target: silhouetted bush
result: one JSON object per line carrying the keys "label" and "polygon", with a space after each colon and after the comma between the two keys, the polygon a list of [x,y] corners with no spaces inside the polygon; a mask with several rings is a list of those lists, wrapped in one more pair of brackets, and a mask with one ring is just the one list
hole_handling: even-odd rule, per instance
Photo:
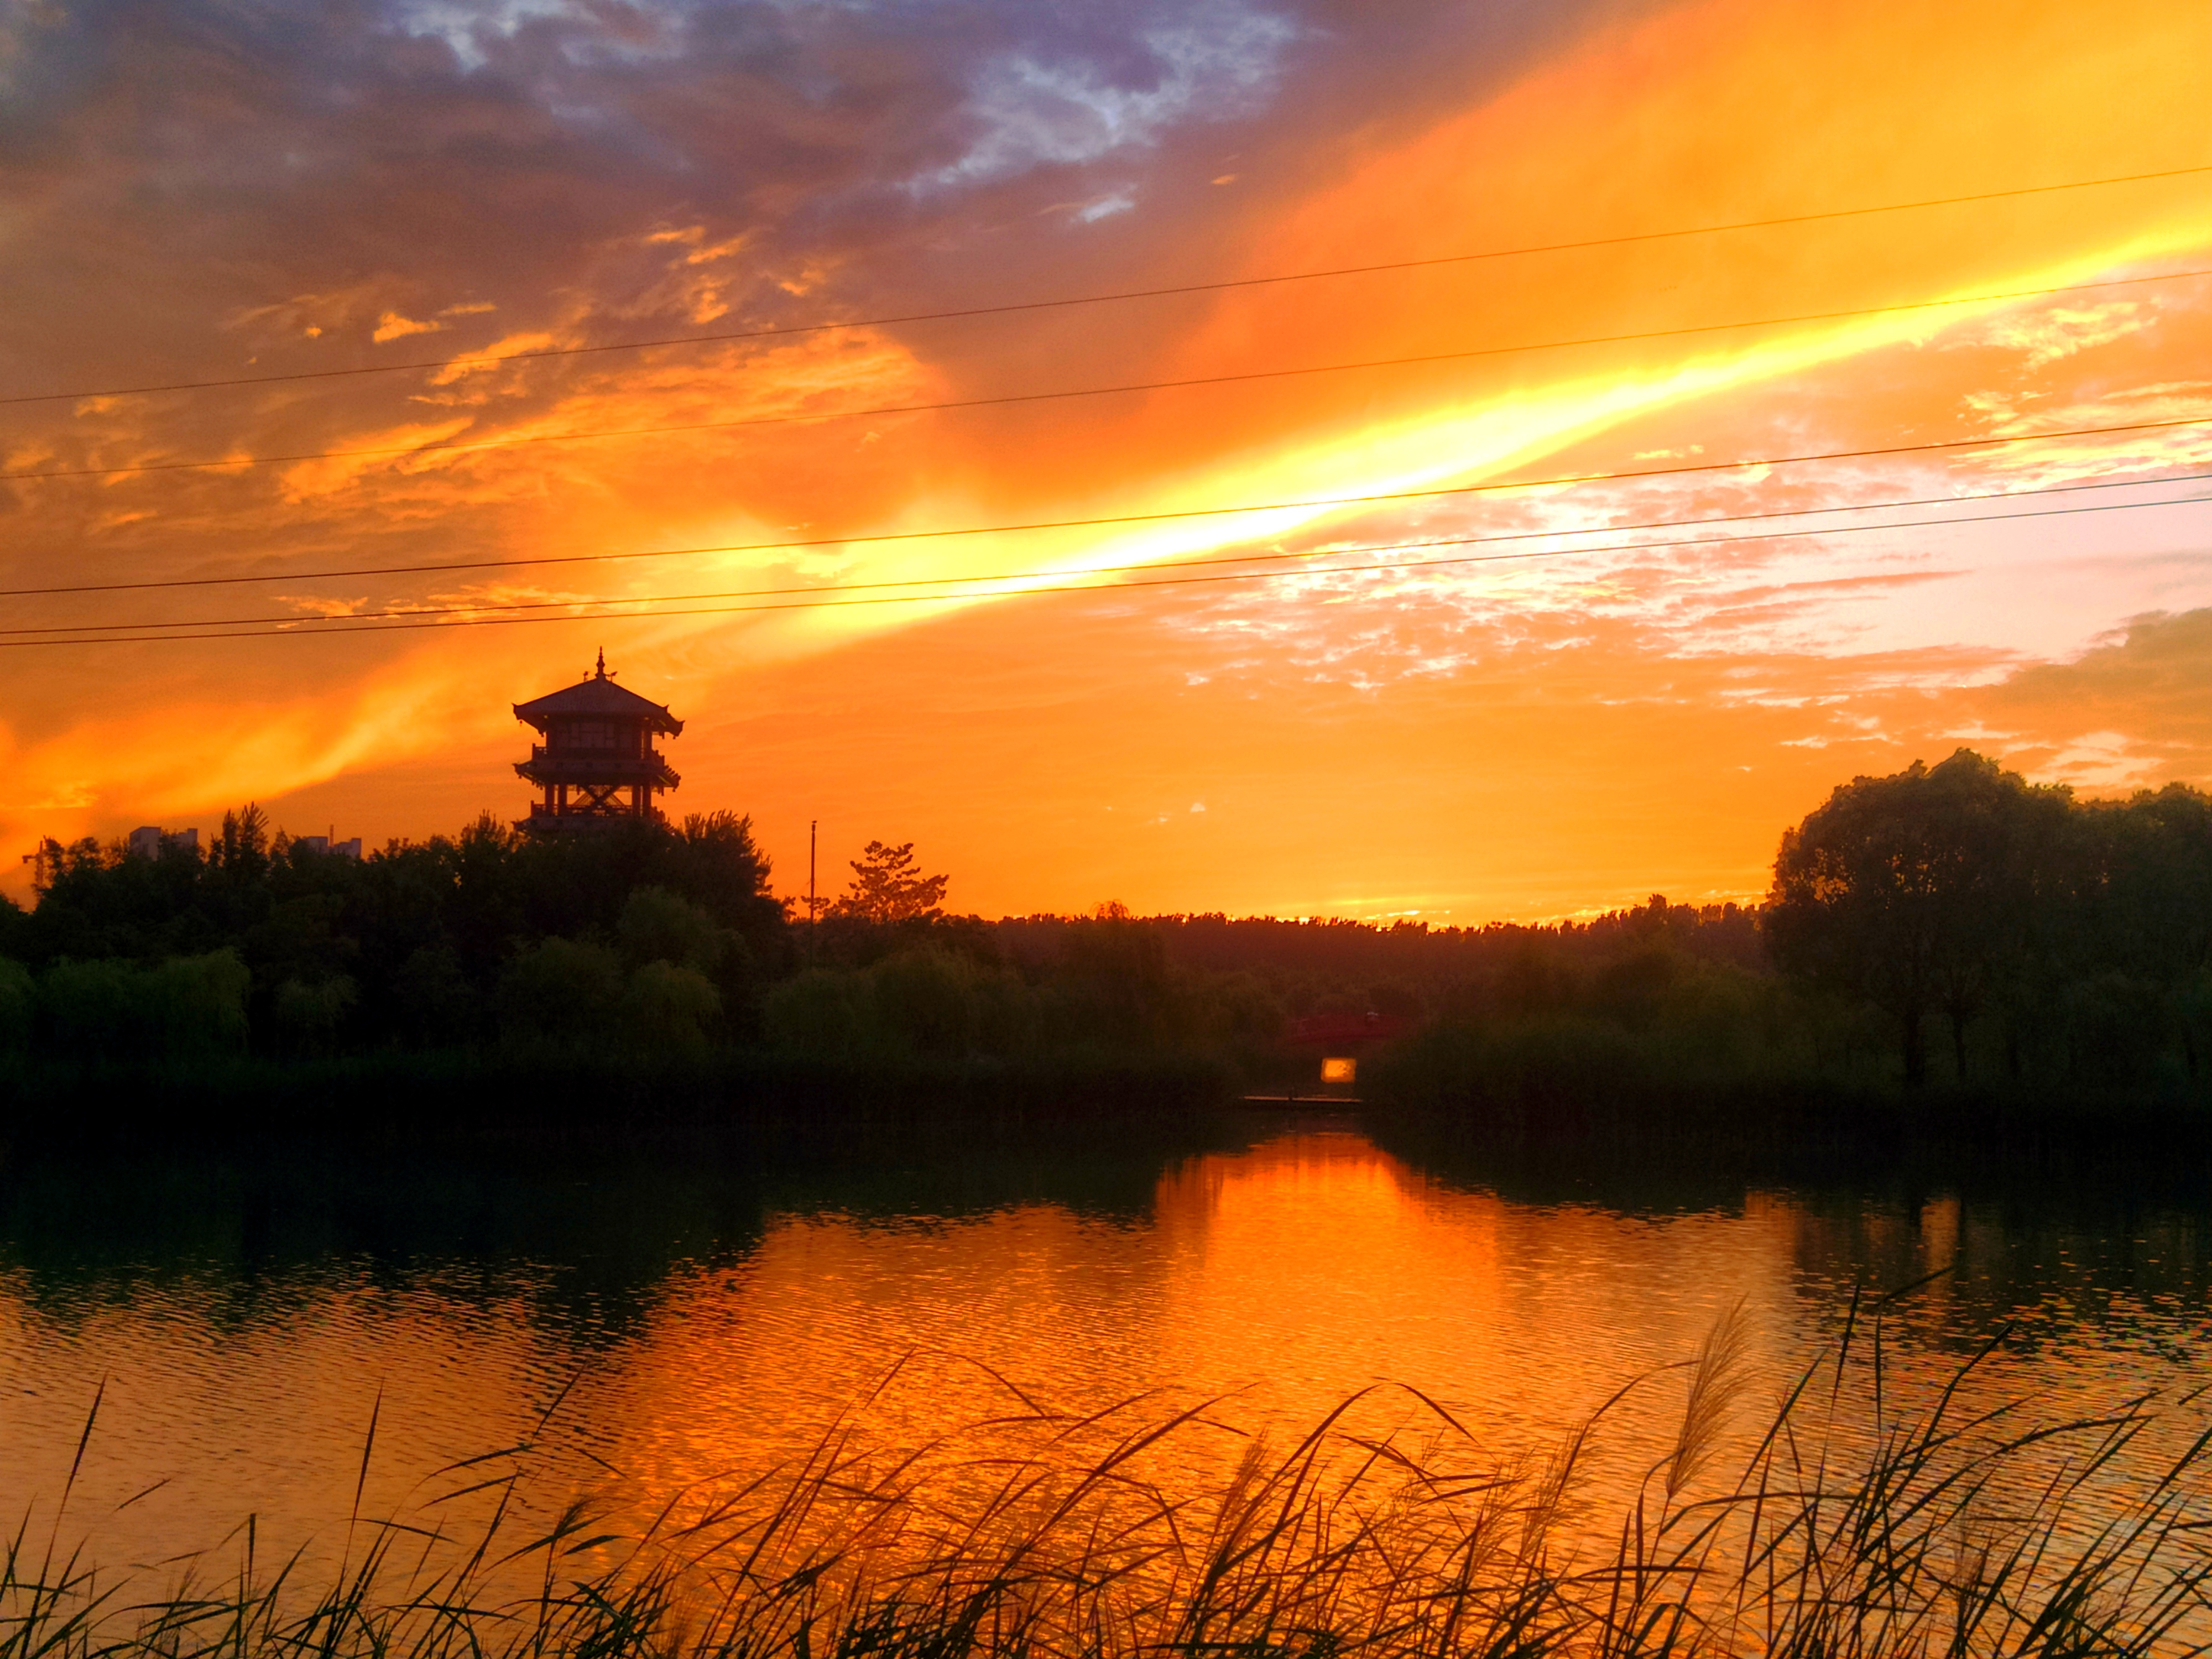
{"label": "silhouetted bush", "polygon": [[1042,994],[1018,975],[959,951],[927,945],[899,951],[863,968],[811,969],[770,990],[763,1011],[763,1030],[770,1044],[794,1054],[878,1057],[1006,1055],[1033,1052],[1040,1044]]}
{"label": "silhouetted bush", "polygon": [[287,978],[276,988],[271,1010],[281,1041],[289,1052],[319,1054],[337,1049],[343,1025],[359,999],[355,981],[343,975],[330,975],[309,980]]}
{"label": "silhouetted bush", "polygon": [[403,961],[392,980],[390,991],[393,1030],[402,1042],[412,1046],[437,1047],[464,1042],[477,1034],[483,1024],[481,995],[464,970],[458,952],[448,944],[419,946]]}
{"label": "silhouetted bush", "polygon": [[866,1043],[872,1019],[872,988],[865,976],[842,969],[808,969],[770,988],[764,999],[762,1015],[763,1035],[772,1048],[795,1054],[813,1057],[830,1057],[856,1051]]}
{"label": "silhouetted bush", "polygon": [[52,1042],[67,1054],[94,1060],[159,1060],[217,1054],[242,1048],[246,1034],[246,997],[251,976],[234,952],[227,949],[195,957],[173,958],[148,965],[125,961],[63,962],[48,969],[40,987],[40,1010]]}
{"label": "silhouetted bush", "polygon": [[1042,1031],[1039,993],[1015,973],[961,952],[927,947],[887,957],[871,970],[872,1009],[880,1041],[895,1052],[951,1055],[1024,1053],[1038,1047]]}
{"label": "silhouetted bush", "polygon": [[499,977],[496,998],[501,1035],[510,1042],[559,1048],[596,1042],[610,1035],[625,986],[621,958],[611,949],[553,937],[517,955]]}
{"label": "silhouetted bush", "polygon": [[631,975],[622,1000],[621,1032],[624,1040],[656,1054],[703,1054],[718,1035],[721,1021],[721,997],[711,981],[698,970],[656,959],[639,967]]}
{"label": "silhouetted bush", "polygon": [[28,969],[14,961],[0,957],[0,1056],[13,1056],[23,1053],[29,1046],[36,1011],[36,988]]}
{"label": "silhouetted bush", "polygon": [[648,885],[632,891],[621,911],[616,931],[623,957],[634,966],[653,962],[669,963],[708,975],[717,971],[728,951],[741,947],[733,931],[720,926],[705,910],[664,888]]}

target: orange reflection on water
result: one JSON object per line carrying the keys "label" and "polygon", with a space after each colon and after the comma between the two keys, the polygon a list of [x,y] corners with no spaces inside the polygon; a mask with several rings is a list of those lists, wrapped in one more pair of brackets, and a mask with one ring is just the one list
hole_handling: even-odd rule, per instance
{"label": "orange reflection on water", "polygon": [[[1035,1405],[1077,1415],[1142,1394],[1156,1413],[1214,1399],[1212,1417],[1247,1431],[1293,1437],[1359,1390],[1398,1382],[1421,1390],[1474,1431],[1499,1460],[1542,1450],[1636,1373],[1686,1358],[1717,1314],[1741,1298],[1753,1311],[1765,1370],[1784,1367],[1802,1346],[1790,1274],[1794,1210],[1782,1204],[1650,1222],[1591,1206],[1528,1206],[1436,1186],[1354,1132],[1292,1132],[1244,1152],[1193,1158],[1164,1173],[1145,1224],[1029,1204],[964,1220],[876,1223],[835,1213],[779,1218],[744,1266],[672,1285],[649,1333],[582,1412],[617,1429],[604,1455],[653,1487],[685,1485],[793,1454],[841,1408],[878,1387],[860,1419],[885,1444],[915,1446],[956,1439],[976,1424]],[[1409,1393],[1384,1387],[1363,1405],[1361,1421],[1418,1431],[1437,1422]],[[1664,1433],[1680,1390],[1653,1390],[1618,1413],[1625,1440]],[[1242,1447],[1236,1436],[1188,1442],[1188,1474],[1200,1479]]]}
{"label": "orange reflection on water", "polygon": [[1761,1428],[1778,1389],[1832,1339],[1854,1281],[1894,1286],[1948,1265],[1955,1273],[1884,1316],[1895,1389],[1929,1387],[2001,1322],[2022,1333],[1984,1372],[1978,1399],[2038,1392],[2038,1411],[2071,1413],[2198,1376],[2208,1241],[2194,1212],[2130,1216],[2118,1234],[1937,1193],[1904,1199],[1709,1188],[1645,1208],[1539,1189],[1455,1187],[1407,1164],[1350,1127],[1302,1121],[1243,1150],[1185,1158],[1105,1197],[1008,1198],[975,1170],[908,1172],[869,1200],[816,1200],[711,1231],[696,1170],[595,1178],[654,1264],[627,1282],[606,1263],[622,1240],[581,1223],[592,1182],[548,1182],[526,1199],[580,1223],[567,1261],[430,1251],[380,1262],[330,1254],[272,1268],[231,1253],[227,1211],[191,1216],[190,1255],[98,1273],[25,1268],[0,1237],[0,1481],[15,1492],[58,1492],[96,1388],[107,1390],[74,1504],[106,1559],[148,1562],[216,1545],[251,1511],[268,1540],[331,1535],[349,1506],[372,1410],[380,1420],[366,1507],[392,1513],[428,1494],[419,1483],[441,1463],[535,1438],[524,1499],[539,1513],[611,1479],[643,1499],[715,1489],[795,1458],[838,1420],[887,1453],[1035,1444],[1039,1419],[1137,1401],[1110,1428],[1216,1402],[1148,1462],[1146,1479],[1202,1490],[1260,1433],[1280,1448],[1363,1389],[1354,1425],[1423,1440],[1443,1421],[1399,1383],[1421,1391],[1469,1431],[1454,1455],[1504,1468],[1549,1449],[1632,1377],[1649,1377],[1607,1417],[1588,1468],[1594,1492],[1622,1496],[1670,1443],[1683,1408],[1682,1362],[1721,1313],[1741,1302],[1749,1320],[1751,1369],[1731,1430],[1739,1443]]}

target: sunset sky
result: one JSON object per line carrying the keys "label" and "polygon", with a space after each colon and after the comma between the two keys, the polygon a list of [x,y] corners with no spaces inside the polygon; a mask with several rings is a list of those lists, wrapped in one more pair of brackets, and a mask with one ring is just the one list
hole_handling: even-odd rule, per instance
{"label": "sunset sky", "polygon": [[[805,888],[808,821],[820,819],[825,888],[869,838],[911,842],[963,912],[1130,908],[1483,921],[1760,893],[1778,835],[1842,780],[1972,746],[2098,793],[2212,775],[2212,10],[2199,0],[1445,3],[1441,0],[13,0],[0,14],[0,889],[23,899],[36,840],[199,824],[250,799],[291,831],[414,838],[527,809],[513,705],[580,678],[602,646],[622,682],[684,718],[670,811],[750,812],[787,895]],[[1195,285],[1200,291],[921,321],[868,320]],[[840,603],[764,614],[794,586]],[[1008,575],[961,589],[856,586]]]}

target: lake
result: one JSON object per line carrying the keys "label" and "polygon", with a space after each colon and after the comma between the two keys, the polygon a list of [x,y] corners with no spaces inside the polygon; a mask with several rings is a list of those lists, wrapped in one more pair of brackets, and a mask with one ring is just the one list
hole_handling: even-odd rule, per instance
{"label": "lake", "polygon": [[[1359,1389],[1358,1420],[1419,1438],[1450,1419],[1499,1464],[1543,1455],[1630,1380],[1689,1358],[1719,1317],[1741,1306],[1748,1367],[1734,1435],[1753,1434],[1780,1389],[1835,1344],[1854,1295],[1939,1275],[1882,1312],[1889,1389],[1926,1391],[1993,1338],[1974,1391],[2074,1413],[2154,1389],[2170,1400],[2204,1383],[2212,1207],[2169,1170],[2153,1199],[2134,1181],[1883,1172],[1826,1183],[1646,1169],[1615,1181],[1417,1163],[1377,1145],[1352,1118],[1245,1119],[1189,1140],[1037,1139],[975,1149],[514,1148],[404,1160],[337,1149],[18,1160],[0,1171],[0,1492],[47,1518],[78,1464],[68,1514],[94,1556],[120,1566],[222,1548],[249,1513],[265,1540],[326,1546],[350,1513],[405,1514],[464,1480],[448,1465],[530,1442],[519,1500],[549,1511],[576,1491],[611,1482],[648,1499],[741,1479],[803,1453],[838,1419],[891,1449],[955,1443],[1011,1414],[1170,1412],[1210,1401],[1170,1457],[1194,1482],[1219,1471],[1255,1433],[1284,1443]],[[1660,1371],[1609,1413],[1589,1454],[1594,1480],[1625,1492],[1674,1431],[1685,1379]],[[2160,1448],[2202,1424],[2179,1404]]]}

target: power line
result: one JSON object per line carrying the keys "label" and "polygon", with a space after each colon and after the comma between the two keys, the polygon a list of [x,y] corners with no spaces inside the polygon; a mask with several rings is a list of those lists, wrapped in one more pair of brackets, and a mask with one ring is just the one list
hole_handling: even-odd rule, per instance
{"label": "power line", "polygon": [[[312,627],[313,618],[287,618],[294,626],[235,631],[100,635],[67,639],[0,639],[0,649],[30,647],[276,638],[330,638],[335,635],[368,635],[427,629],[742,614],[905,604],[951,603],[981,598],[1124,592],[1134,589],[1280,580],[1299,576],[1388,573],[1488,562],[1521,562],[1616,551],[1634,552],[1651,547],[1747,543],[1860,531],[1919,528],[1924,524],[1974,523],[2069,516],[2148,507],[2204,504],[2210,497],[2195,496],[2154,502],[2112,503],[2036,513],[1977,515],[1905,524],[1813,529],[1750,537],[1694,538],[1674,544],[1620,544],[1614,546],[1411,560],[1307,570],[1263,570],[1176,576],[1119,583],[1077,582],[1016,588],[994,594],[935,593],[799,600],[788,603],[615,611],[563,616],[467,616],[453,621],[390,623],[371,627]],[[1445,541],[1401,544],[1407,549],[1456,544]]]}
{"label": "power line", "polygon": [[1395,357],[1115,385],[821,412],[787,414],[506,437],[185,461],[149,462],[125,465],[0,472],[0,482],[27,482],[296,464],[314,461],[499,451],[552,443],[743,429],[840,420],[962,410],[1454,362],[1528,352],[1616,343],[1988,303],[2212,276],[2212,267],[1928,301]]}
{"label": "power line", "polygon": [[506,353],[466,354],[440,359],[79,391],[0,396],[0,405],[196,391],[544,360],[688,345],[722,343],[850,329],[962,319],[1292,283],[1790,226],[2191,176],[2212,171],[2212,166],[2199,166],[1766,218],[1354,265],[985,306]]}
{"label": "power line", "polygon": [[[374,620],[493,614],[599,606],[660,605],[695,601],[877,592],[886,589],[1035,583],[1157,571],[1321,560],[1369,554],[1675,528],[1753,523],[1781,519],[2051,496],[2090,491],[2212,482],[2212,472],[2133,478],[1960,495],[1923,497],[1601,526],[1582,530],[1534,530],[1342,547],[1156,561],[1072,569],[1029,570],[848,583],[834,582],[690,593],[404,607],[331,616],[298,613],[124,623],[102,623],[0,628],[0,635],[79,634],[108,630],[151,634],[157,629],[257,624],[335,632],[372,631],[348,626]],[[1617,551],[1713,545],[2027,519],[2191,504],[2203,498],[2192,496],[2033,512],[1972,514],[1936,518],[1549,550],[1509,557],[1547,558]],[[1014,586],[1001,597],[1067,589]],[[1316,567],[1306,571],[1254,574],[1329,574],[1339,567]],[[962,599],[956,593],[904,595],[906,599]],[[612,619],[632,612],[607,611]]]}
{"label": "power line", "polygon": [[[824,547],[951,538],[978,535],[1115,526],[1310,508],[1363,506],[1605,482],[1629,482],[1749,468],[1872,459],[2050,441],[2172,429],[2212,423],[2212,415],[2161,421],[2124,423],[1635,469],[1483,482],[1480,483],[1068,519],[631,551],[434,562],[217,577],[181,578],[0,589],[0,599],[349,579],[363,576],[436,574],[696,556],[710,554],[810,550]],[[1667,521],[1650,526],[1599,526],[1587,532],[1551,532],[1546,534],[1595,533],[1626,527],[1664,527]]]}

